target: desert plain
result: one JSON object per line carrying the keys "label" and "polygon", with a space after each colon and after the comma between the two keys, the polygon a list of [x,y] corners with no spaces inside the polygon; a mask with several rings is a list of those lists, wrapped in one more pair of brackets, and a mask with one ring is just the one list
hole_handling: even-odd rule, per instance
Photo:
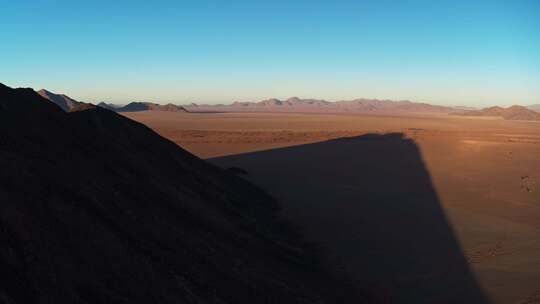
{"label": "desert plain", "polygon": [[337,275],[360,287],[383,303],[540,303],[540,122],[505,120],[501,118],[464,117],[439,114],[383,115],[275,113],[190,113],[143,111],[122,114],[146,125],[190,152],[226,169],[231,168],[278,199],[282,207],[281,214],[303,233],[308,241],[318,248],[326,267]]}

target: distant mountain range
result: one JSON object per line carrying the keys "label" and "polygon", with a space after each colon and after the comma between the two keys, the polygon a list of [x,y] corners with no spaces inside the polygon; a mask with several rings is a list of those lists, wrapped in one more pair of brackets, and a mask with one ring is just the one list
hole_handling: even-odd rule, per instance
{"label": "distant mountain range", "polygon": [[132,102],[124,106],[122,106],[100,102],[97,106],[101,107],[117,112],[128,112],[151,111],[156,111],[179,112],[187,112],[185,108],[182,106],[171,104],[162,105],[154,103],[146,102]]}
{"label": "distant mountain range", "polygon": [[[398,101],[361,98],[357,99],[332,102],[320,99],[302,99],[295,96],[284,100],[274,98],[255,102],[234,102],[230,104],[217,104],[213,105],[192,103],[185,105],[178,105],[170,103],[165,105],[149,102],[132,102],[125,105],[118,105],[110,103],[100,102],[97,106],[117,112],[161,111],[172,112],[269,112],[328,113],[354,113],[395,114],[418,113],[443,113],[467,116],[500,116],[506,119],[521,120],[538,120],[535,112],[540,112],[540,104],[532,105],[526,107],[518,106],[513,106],[507,109],[500,107],[493,107],[480,110],[470,107],[457,106],[455,107],[435,105],[405,100]],[[71,111],[90,105],[76,100],[64,94],[56,94],[43,89],[37,92],[43,97],[55,103],[65,111]]]}
{"label": "distant mountain range", "polygon": [[192,104],[184,106],[189,112],[213,112],[217,111],[222,112],[311,112],[334,113],[345,113],[352,112],[357,113],[398,112],[400,113],[413,112],[448,113],[458,111],[451,107],[432,105],[425,103],[412,102],[407,100],[403,101],[382,100],[374,99],[362,99],[348,100],[332,102],[324,100],[314,99],[302,99],[297,97],[293,97],[285,100],[275,99],[269,99],[257,102],[235,102],[229,105],[202,105]]}
{"label": "distant mountain range", "polygon": [[496,106],[483,109],[479,110],[473,110],[451,113],[455,115],[466,116],[473,116],[496,117],[501,117],[505,119],[512,120],[527,120],[540,121],[540,113],[532,110],[530,108],[516,105],[506,108]]}

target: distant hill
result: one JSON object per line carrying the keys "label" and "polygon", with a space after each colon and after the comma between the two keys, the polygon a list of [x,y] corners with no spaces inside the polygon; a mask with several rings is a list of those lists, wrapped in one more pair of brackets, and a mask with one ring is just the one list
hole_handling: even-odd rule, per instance
{"label": "distant hill", "polygon": [[124,107],[122,106],[117,105],[110,103],[101,102],[97,104],[97,106],[113,111],[115,111],[119,108]]}
{"label": "distant hill", "polygon": [[513,120],[540,120],[540,113],[531,110],[527,108],[522,106],[515,105],[505,109],[505,110],[502,115],[503,118]]}
{"label": "distant hill", "polygon": [[12,89],[0,84],[0,283],[0,302],[5,303],[239,303],[337,303],[345,289],[321,269],[302,241],[277,217],[278,205],[272,198],[245,180],[207,163],[160,136],[147,127],[111,111],[88,104],[80,105],[68,113],[29,89]]}
{"label": "distant hill", "polygon": [[[127,112],[150,111],[157,111],[180,112],[187,112],[185,108],[181,106],[172,104],[161,105],[159,104],[148,102],[132,102],[126,105],[117,105],[103,102],[99,102],[98,106],[116,112]],[[44,89],[42,89],[36,92],[41,96],[51,101],[67,112],[75,110],[81,106],[85,107],[86,103],[77,101],[64,94],[57,94]]]}
{"label": "distant hill", "polygon": [[296,97],[292,97],[288,99],[282,100],[273,98],[256,102],[235,102],[229,105],[198,105],[194,104],[186,105],[185,108],[191,112],[212,112],[216,111],[225,112],[305,112],[328,113],[347,113],[351,112],[356,113],[388,113],[392,112],[401,113],[425,112],[436,113],[449,113],[457,110],[454,108],[407,101],[377,100],[379,99],[360,99],[339,101],[333,102],[317,99],[303,99]]}
{"label": "distant hill", "polygon": [[297,97],[293,97],[286,100],[280,100],[275,98],[264,100],[257,102],[235,102],[230,105],[232,107],[291,107],[316,106],[314,107],[325,106],[331,103],[323,100],[309,99],[301,99]]}
{"label": "distant hill", "polygon": [[460,112],[452,113],[453,115],[468,116],[500,117],[510,120],[540,120],[540,113],[534,111],[522,106],[516,105],[506,108],[498,107],[498,106],[486,108],[481,110],[464,111]]}
{"label": "distant hill", "polygon": [[469,106],[453,106],[452,108],[456,110],[465,111],[478,110],[478,108]]}
{"label": "distant hill", "polygon": [[493,106],[495,107],[490,107],[479,110],[465,110],[461,112],[454,113],[455,115],[468,116],[490,116],[497,117],[501,116],[502,118],[502,115],[505,110],[504,108],[497,106]]}
{"label": "distant hill", "polygon": [[62,94],[57,94],[44,89],[40,89],[42,90],[37,91],[38,94],[59,106],[64,111],[68,112],[74,109],[83,104],[83,103],[75,100],[66,95]]}
{"label": "distant hill", "polygon": [[533,104],[535,105],[531,105],[527,106],[528,109],[538,112],[540,112],[540,104]]}
{"label": "distant hill", "polygon": [[185,108],[181,106],[172,104],[161,105],[159,104],[147,102],[132,102],[124,106],[117,106],[113,104],[109,104],[102,102],[97,105],[99,106],[113,111],[120,112],[128,112],[151,111],[157,111],[180,112],[187,112]]}

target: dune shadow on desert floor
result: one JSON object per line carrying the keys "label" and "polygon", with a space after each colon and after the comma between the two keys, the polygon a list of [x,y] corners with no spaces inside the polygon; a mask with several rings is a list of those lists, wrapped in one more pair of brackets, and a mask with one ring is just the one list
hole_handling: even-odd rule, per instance
{"label": "dune shadow on desert floor", "polygon": [[488,303],[469,267],[441,205],[420,151],[414,141],[399,133],[381,135],[373,134],[258,152],[215,158],[210,161],[224,168],[236,167],[245,170],[248,174],[244,176],[259,185],[277,198],[283,206],[282,214],[301,230],[309,240],[320,246],[322,256],[329,269],[344,279],[351,280],[356,287],[381,303]]}

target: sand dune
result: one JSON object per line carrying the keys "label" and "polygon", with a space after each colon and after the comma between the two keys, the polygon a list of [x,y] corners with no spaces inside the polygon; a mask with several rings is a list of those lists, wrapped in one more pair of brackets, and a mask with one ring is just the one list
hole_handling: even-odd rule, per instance
{"label": "sand dune", "polygon": [[0,303],[333,303],[340,299],[354,303],[361,302],[343,281],[338,282],[322,270],[310,247],[276,215],[279,205],[267,194],[251,184],[196,157],[141,124],[108,110],[93,106],[68,113],[30,89],[11,89],[0,84],[0,249]]}

